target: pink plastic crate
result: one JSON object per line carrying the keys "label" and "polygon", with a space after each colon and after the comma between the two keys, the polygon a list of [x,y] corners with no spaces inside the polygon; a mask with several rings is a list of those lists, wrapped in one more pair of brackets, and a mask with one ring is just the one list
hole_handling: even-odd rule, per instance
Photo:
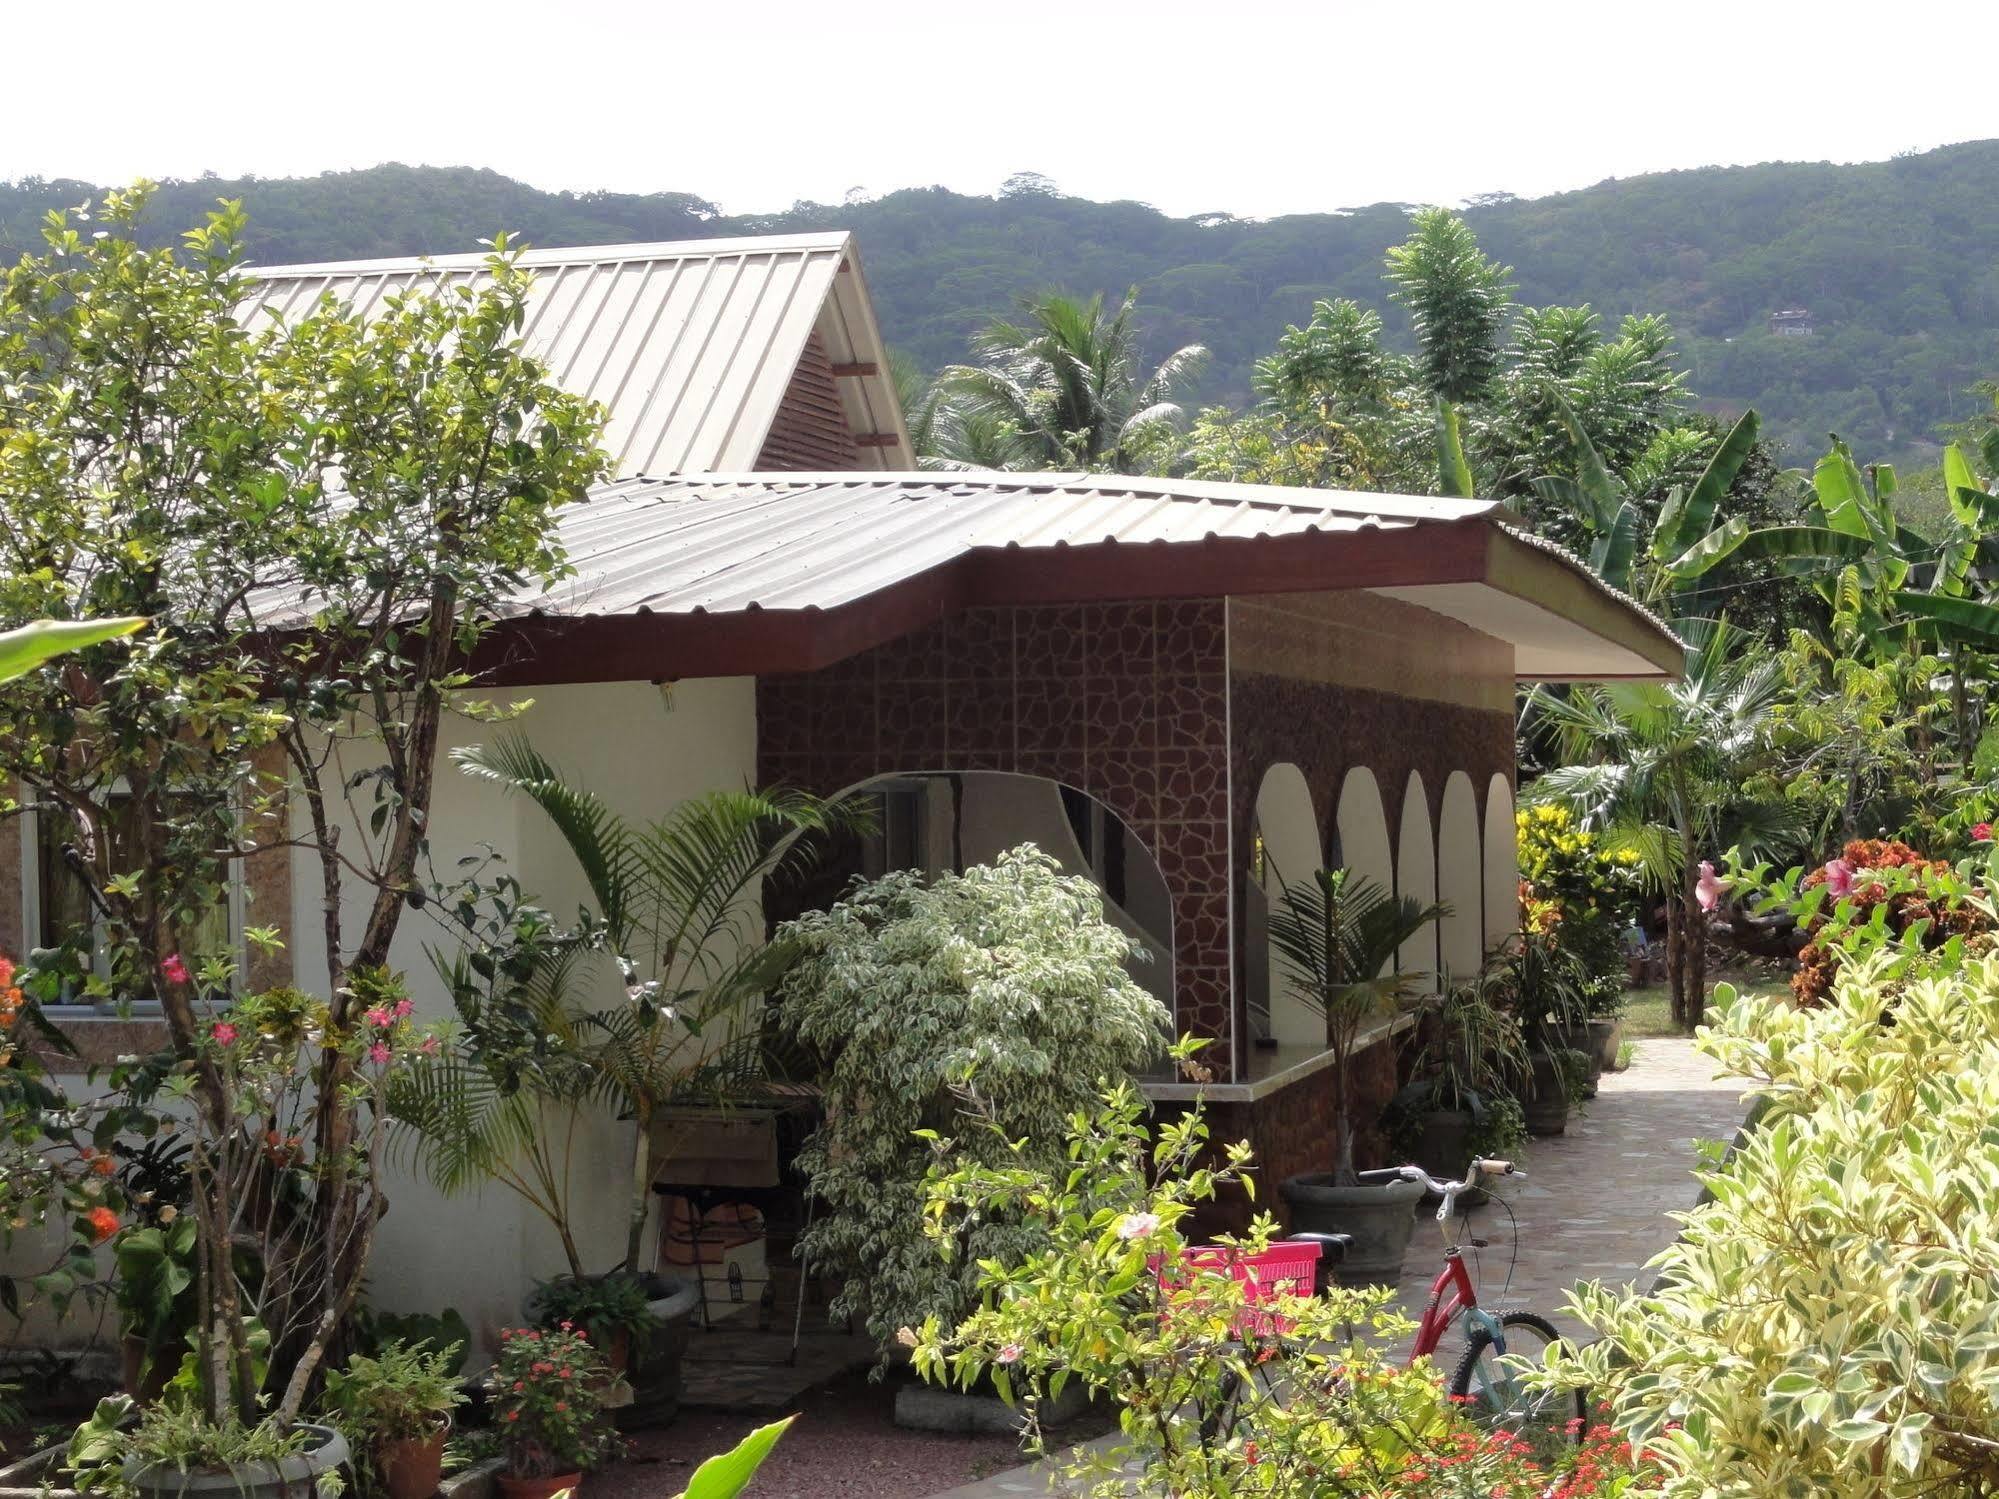
{"label": "pink plastic crate", "polygon": [[[1225,1245],[1192,1247],[1181,1251],[1181,1263],[1206,1271],[1224,1270],[1245,1287],[1245,1298],[1252,1306],[1270,1304],[1280,1296],[1304,1297],[1315,1294],[1316,1273],[1323,1246],[1316,1242],[1279,1241],[1256,1253]],[[1285,1334],[1291,1329],[1291,1320],[1271,1313],[1247,1313],[1238,1319],[1234,1330],[1237,1336],[1271,1337]],[[1160,1266],[1154,1265],[1163,1286],[1168,1277]]]}

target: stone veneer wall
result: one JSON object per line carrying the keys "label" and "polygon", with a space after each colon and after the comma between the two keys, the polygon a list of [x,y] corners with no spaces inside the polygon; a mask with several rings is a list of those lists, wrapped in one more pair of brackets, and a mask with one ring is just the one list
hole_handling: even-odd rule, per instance
{"label": "stone veneer wall", "polygon": [[[1229,599],[1230,673],[1231,828],[1235,847],[1245,853],[1232,877],[1245,879],[1258,792],[1270,767],[1287,761],[1300,767],[1311,793],[1323,848],[1331,855],[1341,789],[1350,768],[1369,767],[1380,786],[1392,849],[1398,845],[1405,789],[1412,771],[1421,773],[1434,827],[1439,823],[1444,785],[1451,771],[1467,771],[1482,805],[1493,775],[1515,776],[1514,663],[1511,646],[1429,610],[1364,592]],[[1243,907],[1236,903],[1235,1000],[1245,1026],[1247,985]]]}
{"label": "stone veneer wall", "polygon": [[931,771],[1001,771],[1041,776],[1087,791],[1113,810],[1155,856],[1173,899],[1178,1025],[1217,1039],[1207,1055],[1221,1077],[1229,1076],[1230,1015],[1227,605],[1215,599],[1094,605],[978,608],[815,673],[758,680],[758,778],[830,794],[876,776]]}

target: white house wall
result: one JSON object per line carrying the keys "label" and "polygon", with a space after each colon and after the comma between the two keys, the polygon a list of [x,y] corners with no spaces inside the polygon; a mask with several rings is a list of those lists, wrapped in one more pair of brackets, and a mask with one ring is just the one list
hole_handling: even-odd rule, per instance
{"label": "white house wall", "polygon": [[[595,790],[626,816],[654,820],[686,796],[750,784],[755,772],[754,690],[750,678],[681,682],[667,694],[647,683],[565,687],[522,692],[534,705],[505,730],[458,720],[449,725],[440,754],[508,732],[522,733],[566,773]],[[370,1273],[369,1301],[392,1311],[432,1311],[455,1306],[484,1339],[519,1317],[521,1299],[534,1282],[565,1269],[557,1239],[534,1212],[500,1186],[446,1199],[401,1160],[389,1171],[389,1213],[382,1222]],[[538,809],[445,763],[438,777],[430,846],[436,868],[448,875],[460,857],[498,848],[531,897],[565,923],[589,900],[587,886],[559,836]],[[579,1137],[572,1191],[586,1269],[606,1269],[622,1255],[631,1131],[600,1108]],[[442,936],[435,924],[414,911],[403,918],[391,960],[407,974],[420,1017],[448,1018],[454,1012],[422,949]],[[302,851],[294,862],[294,931],[300,984],[324,991],[324,943],[319,939],[317,871]],[[596,973],[595,992],[607,1002],[619,997],[617,980],[605,967]],[[350,890],[348,921],[357,922],[366,892]]]}

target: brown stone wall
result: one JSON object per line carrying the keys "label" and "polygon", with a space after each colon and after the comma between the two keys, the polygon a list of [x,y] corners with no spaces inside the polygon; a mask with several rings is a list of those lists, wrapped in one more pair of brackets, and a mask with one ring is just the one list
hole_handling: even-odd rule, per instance
{"label": "brown stone wall", "polygon": [[809,675],[761,678],[758,685],[758,778],[831,793],[884,774],[960,770],[1004,771],[1041,776],[1087,791],[1113,810],[1154,855],[1173,897],[1178,1024],[1216,1039],[1207,1056],[1225,1078],[1230,1064],[1228,777],[1225,604],[1218,600],[971,609],[937,625]]}
{"label": "brown stone wall", "polygon": [[[1231,829],[1240,856],[1234,878],[1246,879],[1256,798],[1269,768],[1288,761],[1303,771],[1318,819],[1321,844],[1331,856],[1341,788],[1350,769],[1363,765],[1373,772],[1382,794],[1391,847],[1399,847],[1401,814],[1409,775],[1421,772],[1433,829],[1439,825],[1445,781],[1460,769],[1473,781],[1481,828],[1491,777],[1516,775],[1512,647],[1429,610],[1366,593],[1230,599]],[[1246,1023],[1246,951],[1242,904],[1237,904],[1234,950],[1237,1003]]]}

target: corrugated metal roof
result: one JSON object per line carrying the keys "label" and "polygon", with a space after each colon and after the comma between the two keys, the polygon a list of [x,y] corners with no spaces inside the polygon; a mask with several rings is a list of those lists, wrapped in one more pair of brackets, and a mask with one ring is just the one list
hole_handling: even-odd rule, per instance
{"label": "corrugated metal roof", "polygon": [[[909,462],[912,455],[850,235],[839,233],[530,251],[521,260],[537,272],[526,310],[523,342],[565,389],[604,403],[612,475],[740,471],[754,466],[807,340],[817,327],[835,363],[876,365],[877,374],[840,382],[852,430],[895,435],[901,449],[865,449],[864,461]],[[425,285],[470,282],[483,274],[483,255],[255,268],[257,294],[244,310],[247,319],[266,309],[296,317],[328,293],[365,315],[394,293]]]}
{"label": "corrugated metal roof", "polygon": [[1407,527],[1479,519],[1500,511],[1496,503],[1081,474],[909,473],[905,474],[779,474],[626,481],[603,486],[563,515],[559,532],[577,574],[548,593],[519,598],[516,610],[567,615],[836,608],[982,548],[1050,548],[1115,542],[1129,546]]}

